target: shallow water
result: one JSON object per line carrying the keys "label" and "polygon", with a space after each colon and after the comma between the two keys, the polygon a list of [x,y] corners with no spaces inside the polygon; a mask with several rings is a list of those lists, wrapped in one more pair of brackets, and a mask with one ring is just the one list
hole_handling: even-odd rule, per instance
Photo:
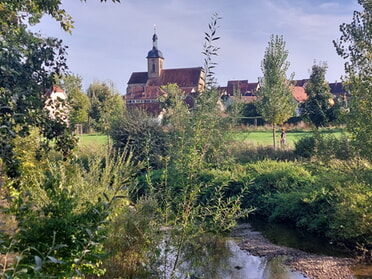
{"label": "shallow water", "polygon": [[[271,279],[305,279],[306,277],[297,272],[290,271],[283,263],[284,257],[275,257],[269,260],[263,257],[254,256],[245,251],[240,249],[238,245],[239,240],[234,238],[227,238],[216,241],[209,242],[209,247],[206,247],[205,253],[195,254],[181,265],[178,269],[176,278],[185,279]],[[208,245],[208,241],[204,244]]]}
{"label": "shallow water", "polygon": [[221,269],[218,274],[220,279],[267,279],[302,279],[306,277],[297,272],[291,272],[283,263],[283,257],[275,257],[269,260],[265,258],[251,255],[245,251],[240,249],[237,244],[234,240],[227,240],[226,243],[227,248],[232,252],[231,256],[227,260],[227,268]]}
{"label": "shallow water", "polygon": [[[297,249],[311,253],[320,255],[324,255],[340,257],[351,257],[351,255],[345,252],[325,239],[317,237],[310,233],[302,232],[288,225],[272,223],[260,219],[253,218],[249,222],[253,229],[259,232],[274,244],[280,245]],[[354,279],[372,279],[372,264],[359,264],[351,267],[353,273]]]}
{"label": "shallow water", "polygon": [[[193,245],[186,249],[186,255],[183,255],[182,262],[177,270],[176,278],[181,279],[303,279],[307,278],[298,272],[294,272],[284,265],[285,258],[281,256],[274,257],[270,259],[254,256],[239,247],[240,238],[213,238],[205,237]],[[280,245],[298,249],[312,253],[333,256],[348,256],[325,240],[313,236],[313,235],[300,232],[289,226],[274,224],[256,220],[249,223],[252,229],[260,232],[273,243]],[[353,268],[354,279],[372,279],[372,265],[360,265]],[[168,247],[168,256],[167,263],[170,268],[175,257],[175,251],[172,252],[172,247]],[[168,274],[163,278],[170,278],[170,271],[163,267],[163,274]]]}

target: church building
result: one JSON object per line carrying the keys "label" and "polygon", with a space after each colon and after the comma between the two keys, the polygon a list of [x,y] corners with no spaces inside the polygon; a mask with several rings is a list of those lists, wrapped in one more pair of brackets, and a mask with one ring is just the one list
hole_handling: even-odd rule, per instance
{"label": "church building", "polygon": [[155,31],[152,39],[153,43],[153,48],[148,52],[147,59],[147,72],[133,72],[128,82],[125,99],[128,108],[135,106],[143,109],[153,115],[158,115],[160,112],[160,104],[158,100],[158,97],[166,93],[161,87],[169,84],[177,84],[180,89],[185,92],[185,99],[192,98],[193,93],[204,91],[205,82],[204,73],[202,67],[172,69],[164,69],[164,57],[157,44],[158,38]]}

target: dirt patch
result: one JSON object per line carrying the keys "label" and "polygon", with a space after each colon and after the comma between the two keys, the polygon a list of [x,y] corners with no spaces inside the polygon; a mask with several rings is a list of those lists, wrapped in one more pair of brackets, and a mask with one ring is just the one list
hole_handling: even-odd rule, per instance
{"label": "dirt patch", "polygon": [[284,264],[288,266],[291,270],[296,271],[311,279],[350,279],[354,278],[350,269],[350,267],[356,262],[352,259],[348,258],[342,258],[320,255],[311,254],[300,250],[276,245],[269,241],[258,232],[252,230],[251,226],[248,224],[238,226],[231,235],[234,237],[239,237],[243,239],[239,244],[240,248],[247,251],[251,254],[255,256],[265,257],[269,259],[278,256],[284,256],[285,258]]}

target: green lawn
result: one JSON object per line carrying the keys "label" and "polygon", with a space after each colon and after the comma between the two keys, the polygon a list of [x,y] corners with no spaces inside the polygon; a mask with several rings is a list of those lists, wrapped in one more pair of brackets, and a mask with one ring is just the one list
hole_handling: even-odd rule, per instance
{"label": "green lawn", "polygon": [[[234,140],[249,143],[256,146],[272,146],[273,142],[271,130],[247,130],[245,131],[236,131],[234,135]],[[79,146],[92,146],[103,145],[107,144],[107,136],[100,134],[85,134],[79,136]],[[290,131],[286,131],[286,143],[288,147],[294,147],[296,140],[297,142],[300,138],[312,135],[311,131],[303,130],[305,131],[293,130],[294,131],[288,130]],[[320,132],[325,135],[330,134],[334,135],[339,138],[343,132],[343,129],[325,129]],[[279,145],[280,136],[280,132],[279,128],[276,132],[277,145]]]}
{"label": "green lawn", "polygon": [[[264,146],[273,145],[272,131],[268,130],[258,130],[260,131],[254,130],[250,131],[239,131],[235,133],[234,140],[246,142],[256,146]],[[308,131],[306,130],[302,131],[296,130],[290,131],[286,131],[286,145],[289,147],[294,147],[296,142],[301,138],[312,135],[312,131]],[[334,129],[332,130],[323,130],[320,132],[324,135],[329,135],[331,134],[337,137],[340,137],[344,131],[341,129]],[[281,131],[277,129],[276,134],[276,139],[278,146],[279,144]]]}
{"label": "green lawn", "polygon": [[85,134],[77,136],[79,137],[79,146],[92,146],[103,145],[107,144],[107,136],[102,134]]}

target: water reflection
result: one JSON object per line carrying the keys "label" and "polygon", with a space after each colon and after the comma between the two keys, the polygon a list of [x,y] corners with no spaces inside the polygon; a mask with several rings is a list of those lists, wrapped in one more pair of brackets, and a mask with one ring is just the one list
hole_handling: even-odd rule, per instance
{"label": "water reflection", "polygon": [[[204,279],[302,279],[307,278],[297,272],[291,272],[283,263],[284,257],[276,257],[268,259],[251,255],[245,251],[241,250],[238,246],[235,239],[220,239],[209,244],[204,251],[199,251],[199,253],[195,254],[189,250],[186,256],[188,260],[183,262],[179,268],[177,278]],[[189,256],[193,254],[193,258]]]}

